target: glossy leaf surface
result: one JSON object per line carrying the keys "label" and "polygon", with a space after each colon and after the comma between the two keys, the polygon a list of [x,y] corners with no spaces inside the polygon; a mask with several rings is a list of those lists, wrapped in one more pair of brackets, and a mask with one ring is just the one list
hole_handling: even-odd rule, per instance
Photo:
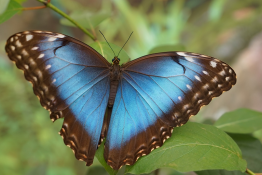
{"label": "glossy leaf surface", "polygon": [[127,167],[126,172],[137,174],[142,173],[147,173],[159,168],[166,167],[172,168],[179,171],[184,172],[201,170],[212,169],[217,169],[236,170],[245,171],[246,167],[246,161],[242,159],[241,151],[237,145],[227,134],[213,126],[195,123],[188,123],[180,128],[175,128],[172,137],[166,141],[166,142],[162,147],[155,150],[150,154],[142,158],[133,166]]}
{"label": "glossy leaf surface", "polygon": [[219,118],[214,125],[218,128],[223,130],[227,132],[234,133],[251,133],[260,129],[262,129],[262,113],[260,112],[248,109],[239,109],[234,111],[226,113]]}
{"label": "glossy leaf surface", "polygon": [[0,15],[0,24],[4,22],[10,18],[17,13],[21,11],[22,11],[22,7],[19,3],[14,0],[13,0],[11,1],[10,1],[5,11],[1,13],[3,14]]}

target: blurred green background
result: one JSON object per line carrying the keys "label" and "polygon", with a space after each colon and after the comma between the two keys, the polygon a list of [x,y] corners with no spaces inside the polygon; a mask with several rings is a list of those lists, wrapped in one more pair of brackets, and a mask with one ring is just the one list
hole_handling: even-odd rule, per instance
{"label": "blurred green background", "polygon": [[[244,107],[262,111],[262,29],[262,0],[152,0],[95,0],[52,0],[51,2],[68,14],[80,20],[82,25],[90,29],[100,42],[104,40],[98,30],[102,31],[108,41],[121,47],[133,30],[133,35],[124,48],[131,60],[150,53],[165,51],[188,51],[213,56],[230,64],[236,72],[238,77],[238,82],[232,90],[213,100],[211,104],[201,110],[200,114],[191,119],[202,123],[205,119],[215,120],[225,112],[239,108]],[[57,121],[53,124],[49,119],[49,113],[43,109],[34,94],[30,83],[24,80],[22,72],[17,69],[5,54],[4,48],[6,39],[14,33],[26,30],[44,30],[62,33],[72,36],[89,44],[94,42],[79,29],[70,26],[67,21],[48,8],[37,10],[23,11],[0,25],[0,175],[16,175],[21,174],[32,175],[36,174],[40,175],[107,174],[95,159],[94,166],[86,167],[84,163],[76,160],[70,148],[65,146],[61,137],[57,134],[61,127],[62,120]],[[23,3],[24,7],[42,6],[35,0],[28,0]],[[164,169],[157,172],[162,175],[169,175],[180,174],[172,170]]]}

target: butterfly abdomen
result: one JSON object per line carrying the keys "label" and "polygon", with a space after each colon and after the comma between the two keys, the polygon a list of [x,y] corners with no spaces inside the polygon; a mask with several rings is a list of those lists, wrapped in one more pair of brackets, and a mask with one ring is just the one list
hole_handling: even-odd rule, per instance
{"label": "butterfly abdomen", "polygon": [[111,81],[110,84],[110,91],[108,105],[109,108],[112,108],[115,100],[116,92],[117,94],[117,89],[119,82],[119,80],[113,80],[115,81]]}
{"label": "butterfly abdomen", "polygon": [[110,71],[110,90],[108,103],[108,107],[111,108],[112,108],[114,103],[118,87],[119,83],[120,75],[120,66],[117,64],[113,64]]}

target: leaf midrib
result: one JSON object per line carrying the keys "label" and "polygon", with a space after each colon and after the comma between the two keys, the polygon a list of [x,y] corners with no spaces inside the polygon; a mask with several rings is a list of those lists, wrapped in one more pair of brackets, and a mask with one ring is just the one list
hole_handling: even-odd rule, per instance
{"label": "leaf midrib", "polygon": [[222,128],[226,126],[230,126],[240,124],[238,123],[242,123],[248,121],[256,120],[258,118],[256,117],[252,117],[254,118],[249,118],[240,120],[227,123],[220,125],[214,125],[218,128]]}
{"label": "leaf midrib", "polygon": [[[232,153],[233,154],[234,154],[240,158],[241,158],[238,153],[232,151],[223,147],[217,146],[218,145],[207,144],[203,144],[191,143],[189,144],[181,144],[173,146],[163,149],[162,149],[158,151],[153,152],[150,154],[149,155],[153,155],[161,152],[164,151],[164,152],[170,149],[172,149],[176,147],[185,146],[195,145],[198,146],[209,146],[225,150]],[[150,156],[146,156],[148,157]]]}

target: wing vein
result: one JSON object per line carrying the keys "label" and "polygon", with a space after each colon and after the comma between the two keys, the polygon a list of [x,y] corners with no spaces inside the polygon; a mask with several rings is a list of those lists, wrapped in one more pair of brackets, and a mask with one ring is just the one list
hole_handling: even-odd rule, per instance
{"label": "wing vein", "polygon": [[[135,82],[137,86],[139,86],[142,91],[149,96],[149,97],[156,105],[157,106],[158,106],[160,110],[164,113],[162,109],[157,105],[159,104],[156,104],[156,102],[142,89],[134,80],[131,75],[130,75],[126,72],[122,72],[125,73]],[[137,91],[135,87],[125,78],[123,77],[135,90],[139,93],[142,98],[146,101],[144,98],[141,94],[141,93]],[[156,113],[153,108],[152,108],[148,102],[146,102],[154,112],[159,119],[165,123],[167,123],[161,119]]]}
{"label": "wing vein", "polygon": [[[163,88],[150,76],[149,76],[157,85],[170,99],[174,104],[175,106],[176,104],[173,100]],[[166,79],[167,79],[167,78],[166,77]]]}

